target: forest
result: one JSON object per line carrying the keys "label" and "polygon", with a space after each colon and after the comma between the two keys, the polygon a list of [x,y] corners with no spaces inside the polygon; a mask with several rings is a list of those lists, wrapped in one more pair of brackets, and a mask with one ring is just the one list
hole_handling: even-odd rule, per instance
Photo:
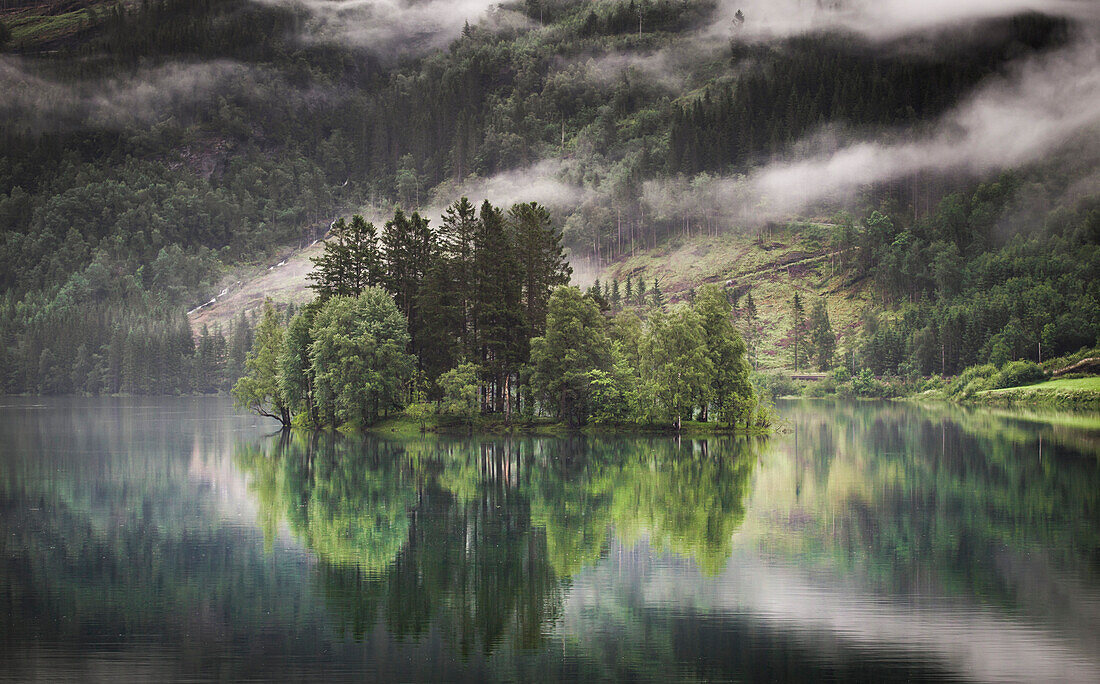
{"label": "forest", "polygon": [[[827,313],[806,300],[803,318],[785,301],[794,348],[782,352],[791,369],[844,367],[879,377],[952,376],[971,366],[1020,360],[1070,354],[1097,342],[1097,194],[1087,180],[1094,158],[1089,145],[995,173],[915,173],[866,185],[852,199],[819,201],[790,211],[722,204],[717,188],[750,189],[753,170],[797,157],[824,132],[844,140],[875,134],[891,141],[927,133],[986,84],[1010,77],[1020,59],[1051,55],[1072,45],[1081,28],[1067,17],[1023,12],[990,18],[973,30],[940,30],[934,51],[915,48],[904,36],[875,38],[826,28],[767,40],[738,39],[758,18],[742,14],[732,36],[707,49],[690,45],[713,28],[723,9],[709,0],[507,2],[483,20],[468,20],[440,50],[411,43],[384,50],[352,40],[308,39],[319,23],[309,6],[287,2],[157,0],[48,6],[13,1],[0,8],[2,77],[12,93],[0,110],[0,392],[39,394],[139,394],[227,392],[242,374],[260,316],[254,311],[218,328],[190,330],[184,312],[210,300],[233,270],[257,265],[283,247],[303,247],[329,234],[338,216],[388,216],[403,206],[400,226],[417,233],[417,216],[496,178],[537,185],[529,170],[549,161],[559,201],[540,201],[560,230],[561,259],[599,275],[630,256],[700,234],[764,235],[773,225],[809,220],[830,228],[829,244],[852,288],[868,288],[873,297],[853,342],[827,349]],[[524,309],[523,340],[493,339],[501,348],[474,349],[469,303],[418,302],[420,281],[445,278],[426,256],[418,272],[386,286],[409,325],[409,353],[429,400],[439,401],[438,378],[468,360],[493,379],[486,404],[497,414],[534,406],[520,371],[534,356],[554,286],[530,303],[526,281],[501,316]],[[636,276],[630,293],[614,293],[608,275],[592,300],[612,324],[631,297],[669,316],[696,293]],[[750,358],[763,358],[746,298],[734,291],[727,299]],[[420,320],[421,308],[447,310],[446,316]],[[819,344],[804,357],[813,325]],[[366,285],[385,285],[368,273]]]}
{"label": "forest", "polygon": [[280,315],[268,300],[245,362],[245,374],[232,389],[238,405],[288,426],[336,427],[350,423],[365,427],[401,410],[422,423],[429,414],[465,424],[485,416],[499,416],[506,422],[548,417],[576,428],[591,423],[610,425],[683,426],[684,420],[715,421],[731,426],[767,428],[771,420],[770,407],[759,402],[750,381],[745,345],[732,322],[730,300],[718,286],[703,288],[693,302],[663,310],[659,296],[611,311],[597,286],[586,293],[568,285],[571,270],[564,259],[560,233],[544,208],[536,203],[516,203],[507,213],[485,200],[479,210],[465,197],[449,205],[438,231],[416,212],[407,216],[399,209],[379,232],[359,214],[337,223],[309,278],[318,297],[298,310]]}

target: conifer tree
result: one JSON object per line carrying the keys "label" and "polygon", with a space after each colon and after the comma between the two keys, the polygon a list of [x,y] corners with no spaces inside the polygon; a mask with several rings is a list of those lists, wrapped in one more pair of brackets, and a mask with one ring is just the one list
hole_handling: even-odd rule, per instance
{"label": "conifer tree", "polygon": [[475,341],[476,336],[473,316],[474,288],[474,257],[475,239],[478,227],[477,211],[468,198],[464,197],[452,204],[445,210],[439,233],[440,251],[448,266],[460,321],[458,334],[463,355],[468,359],[476,358]]}
{"label": "conifer tree", "polygon": [[431,262],[433,251],[433,236],[426,219],[415,212],[407,216],[399,207],[391,220],[386,223],[382,235],[382,260],[385,270],[384,285],[393,297],[400,311],[407,318],[413,353],[418,356],[423,343],[423,333],[416,304],[423,281]]}
{"label": "conifer tree", "polygon": [[477,232],[475,236],[474,275],[475,296],[474,314],[478,338],[479,364],[484,370],[491,385],[493,410],[506,413],[510,411],[509,394],[512,376],[527,357],[526,323],[524,317],[521,270],[515,255],[503,212],[486,201],[481,206]]}
{"label": "conifer tree", "polygon": [[805,352],[802,346],[805,328],[805,313],[803,304],[800,295],[796,292],[791,301],[791,323],[790,334],[792,342],[792,357],[794,369],[797,372],[800,368],[800,364],[803,359]]}
{"label": "conifer tree", "polygon": [[316,267],[306,278],[311,281],[310,287],[323,299],[333,296],[357,296],[364,288],[381,283],[382,277],[382,265],[376,229],[360,215],[356,214],[349,225],[342,217],[334,224],[330,237],[325,241],[323,255],[311,259]]}
{"label": "conifer tree", "polygon": [[814,305],[809,320],[810,343],[816,365],[819,371],[827,371],[832,365],[836,344],[836,337],[833,331],[824,300],[817,300]]}
{"label": "conifer tree", "polygon": [[547,208],[533,202],[513,205],[509,213],[509,221],[517,258],[522,274],[522,293],[529,338],[541,335],[544,330],[550,296],[555,289],[568,283],[572,270],[565,258],[561,231],[554,228]]}

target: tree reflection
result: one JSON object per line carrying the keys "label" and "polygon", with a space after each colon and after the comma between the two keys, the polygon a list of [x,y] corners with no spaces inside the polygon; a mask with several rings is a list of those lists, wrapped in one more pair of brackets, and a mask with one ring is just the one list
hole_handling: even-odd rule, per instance
{"label": "tree reflection", "polygon": [[562,609],[563,588],[571,577],[606,554],[612,532],[630,542],[646,538],[652,546],[693,558],[705,571],[719,571],[731,555],[731,535],[742,521],[757,443],[734,438],[702,440],[565,438],[553,439],[427,440],[405,443],[362,437],[296,434],[238,448],[237,463],[248,475],[264,533],[271,539],[283,523],[319,560],[318,581],[341,630],[360,640],[379,620],[398,638],[422,636],[434,620],[463,653],[489,652],[505,638],[520,648],[535,647]]}

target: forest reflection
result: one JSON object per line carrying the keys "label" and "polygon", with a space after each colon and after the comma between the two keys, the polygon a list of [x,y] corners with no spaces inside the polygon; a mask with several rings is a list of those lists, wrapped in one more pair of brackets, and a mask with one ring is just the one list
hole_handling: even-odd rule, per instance
{"label": "forest reflection", "polygon": [[652,550],[671,552],[693,560],[705,574],[721,572],[732,553],[732,534],[742,524],[752,474],[765,441],[742,438],[676,439],[661,438],[605,439],[590,437],[398,441],[320,433],[285,433],[263,441],[238,445],[235,461],[249,479],[267,544],[272,544],[283,524],[316,555],[319,586],[342,632],[360,640],[381,618],[394,637],[419,636],[437,619],[464,654],[474,649],[488,653],[505,637],[521,648],[536,647],[562,608],[563,592],[574,575],[605,557],[612,542],[629,545],[644,540]]}

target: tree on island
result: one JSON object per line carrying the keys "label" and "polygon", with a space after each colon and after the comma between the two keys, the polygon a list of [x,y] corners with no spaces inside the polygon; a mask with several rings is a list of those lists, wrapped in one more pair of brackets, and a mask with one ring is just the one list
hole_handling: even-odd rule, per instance
{"label": "tree on island", "polygon": [[381,284],[383,275],[377,232],[373,224],[368,222],[360,215],[355,214],[349,225],[342,217],[334,223],[329,239],[325,241],[322,255],[312,259],[315,269],[306,278],[312,282],[309,286],[323,299],[335,296],[357,296],[367,287]]}
{"label": "tree on island", "polygon": [[252,349],[248,352],[245,362],[246,374],[238,380],[232,390],[236,405],[263,416],[278,419],[285,429],[291,425],[291,408],[279,386],[278,380],[280,356],[284,343],[284,331],[280,323],[279,316],[269,298],[264,304],[262,319],[255,332]]}
{"label": "tree on island", "polygon": [[657,310],[650,317],[640,347],[642,374],[650,391],[664,411],[665,417],[674,423],[679,431],[685,417],[691,420],[695,407],[706,405],[712,397],[711,382],[714,377],[714,366],[707,352],[702,316],[686,305],[680,304],[670,314]]}
{"label": "tree on island", "polygon": [[365,289],[358,298],[336,297],[326,302],[317,313],[311,330],[310,369],[321,416],[332,426],[358,419],[365,425],[373,424],[383,413],[401,407],[404,386],[411,379],[416,361],[406,350],[410,340],[406,320],[388,293],[379,287]]}
{"label": "tree on island", "polygon": [[611,359],[610,342],[599,306],[576,287],[560,287],[550,298],[545,335],[531,340],[531,362],[534,369],[531,382],[537,396],[553,409],[557,417],[572,426],[584,425],[589,415],[589,401],[591,390],[591,371],[609,368]]}
{"label": "tree on island", "polygon": [[[751,408],[747,400],[752,397],[753,393],[749,379],[749,368],[746,358],[746,345],[732,322],[732,306],[724,290],[714,283],[701,287],[696,297],[695,309],[701,318],[707,355],[713,366],[713,375],[710,383],[711,397],[719,418],[731,424],[746,418],[746,411]],[[707,419],[707,407],[703,406],[703,418]]]}

